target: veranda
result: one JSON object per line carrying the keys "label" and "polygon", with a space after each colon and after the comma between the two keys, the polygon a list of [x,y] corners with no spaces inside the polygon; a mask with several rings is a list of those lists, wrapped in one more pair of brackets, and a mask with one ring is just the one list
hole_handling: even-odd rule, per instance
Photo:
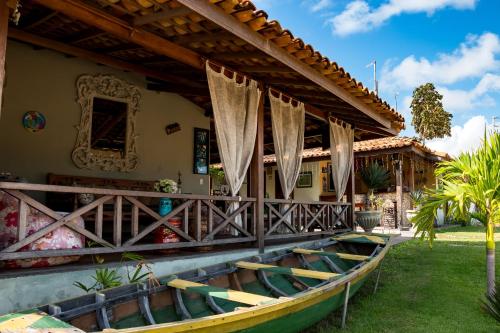
{"label": "veranda", "polygon": [[[334,118],[354,127],[356,141],[395,135],[405,126],[403,117],[338,66],[260,12],[249,2],[229,0],[215,2],[190,0],[164,1],[120,1],[36,0],[17,7],[17,0],[0,3],[0,86],[4,86],[0,125],[0,171],[6,174],[0,184],[2,198],[13,199],[15,238],[3,239],[0,259],[4,264],[16,261],[116,253],[204,247],[216,251],[225,246],[256,247],[261,251],[274,241],[288,242],[333,234],[352,227],[354,182],[352,171],[344,200],[340,202],[285,200],[265,197],[264,153],[274,153],[268,88],[280,94],[285,101],[305,104],[304,149],[326,145],[329,118]],[[209,193],[208,164],[220,162],[215,127],[213,111],[205,69],[207,61],[213,69],[229,76],[249,78],[257,82],[262,92],[257,113],[257,127],[252,158],[246,177],[247,189],[234,196],[214,196]],[[38,249],[32,246],[63,226],[96,245],[72,248]],[[160,178],[182,179],[182,193],[166,194],[153,191],[153,182]],[[209,130],[209,161],[196,154],[194,129]],[[177,235],[179,242],[155,242],[153,232],[162,225]],[[165,196],[175,201],[172,211],[163,216],[156,212],[157,201]],[[30,226],[40,214],[52,222],[36,230]],[[96,106],[96,98],[115,113],[105,116]],[[227,210],[235,202],[239,208]],[[23,128],[22,117],[29,117]],[[168,134],[168,125],[175,129]],[[91,128],[101,124],[99,131]],[[174,217],[180,224],[171,223]]]}

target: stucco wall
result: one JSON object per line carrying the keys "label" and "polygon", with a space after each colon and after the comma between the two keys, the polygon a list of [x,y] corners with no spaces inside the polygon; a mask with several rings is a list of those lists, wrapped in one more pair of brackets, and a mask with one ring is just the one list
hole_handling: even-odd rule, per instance
{"label": "stucco wall", "polygon": [[[294,200],[311,201],[318,201],[320,196],[322,192],[321,173],[321,168],[318,162],[307,162],[302,164],[301,172],[312,172],[312,187],[302,188],[294,187]],[[266,192],[270,198],[275,198],[276,193],[275,184],[275,178],[277,167],[273,166],[271,167],[266,167]],[[273,171],[269,171],[270,168]]]}
{"label": "stucco wall", "polygon": [[[205,117],[202,110],[187,100],[176,94],[153,92],[145,89],[145,79],[137,75],[120,71],[75,58],[69,58],[59,53],[47,50],[35,50],[29,46],[15,42],[9,41],[7,49],[7,81],[4,93],[4,104],[0,121],[0,172],[8,172],[26,178],[29,182],[45,183],[47,173],[65,174],[97,177],[151,180],[167,177],[176,180],[178,171],[182,172],[183,193],[208,194],[208,177],[192,174],[193,154],[193,127],[209,128],[209,118]],[[75,81],[79,75],[99,73],[114,75],[138,86],[141,92],[140,111],[137,116],[138,154],[141,162],[135,171],[127,173],[77,169],[74,165],[71,156],[77,133],[75,127],[80,121],[81,110],[76,101]],[[22,127],[22,117],[25,112],[34,110],[43,113],[48,121],[44,131],[36,133],[30,133]],[[167,136],[164,129],[166,125],[177,121],[183,130]]]}

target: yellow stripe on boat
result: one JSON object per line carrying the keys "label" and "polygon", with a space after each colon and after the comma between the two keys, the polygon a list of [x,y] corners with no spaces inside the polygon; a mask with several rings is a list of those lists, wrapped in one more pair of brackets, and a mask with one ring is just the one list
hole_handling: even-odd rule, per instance
{"label": "yellow stripe on boat", "polygon": [[198,292],[214,297],[228,300],[245,304],[254,306],[277,301],[277,299],[273,298],[250,293],[244,292],[228,289],[210,286],[208,285],[180,279],[174,279],[166,283],[168,286],[179,289],[190,291]]}
{"label": "yellow stripe on boat", "polygon": [[313,254],[337,257],[341,259],[359,261],[364,261],[370,258],[369,256],[345,253],[329,252],[318,250],[307,249],[301,248],[295,248],[292,252],[299,254],[313,255]]}
{"label": "yellow stripe on boat", "polygon": [[4,332],[17,331],[21,332],[22,329],[26,329],[28,328],[37,321],[43,318],[44,316],[40,314],[36,313],[29,314],[25,314],[21,316],[15,317],[6,321],[0,322],[0,332]]}
{"label": "yellow stripe on boat", "polygon": [[292,276],[311,278],[321,280],[329,280],[336,277],[341,274],[311,270],[294,268],[290,267],[276,266],[265,264],[255,263],[251,262],[239,261],[235,265],[240,268],[248,269],[253,270],[263,270],[281,274],[294,275]]}
{"label": "yellow stripe on boat", "polygon": [[338,237],[334,237],[331,239],[343,241],[344,240],[365,239],[377,244],[383,245],[387,243],[386,242],[385,239],[379,236],[372,235],[352,234],[345,234],[347,235],[336,236]]}

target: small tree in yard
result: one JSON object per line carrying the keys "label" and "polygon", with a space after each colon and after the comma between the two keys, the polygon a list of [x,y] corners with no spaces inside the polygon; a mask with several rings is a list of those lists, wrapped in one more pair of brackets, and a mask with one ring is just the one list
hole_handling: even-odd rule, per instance
{"label": "small tree in yard", "polygon": [[474,152],[463,153],[454,160],[443,162],[436,168],[436,175],[442,179],[442,186],[435,190],[429,190],[419,211],[412,221],[416,225],[417,233],[421,233],[422,238],[428,236],[431,243],[435,236],[434,229],[434,220],[437,215],[437,210],[445,204],[449,204],[448,216],[453,217],[455,221],[466,220],[474,218],[480,221],[486,228],[486,255],[487,277],[487,295],[493,296],[495,292],[495,242],[494,238],[495,224],[500,223],[500,133],[492,133],[488,139],[485,134],[482,146]]}
{"label": "small tree in yard", "polygon": [[413,98],[411,103],[412,123],[421,140],[426,140],[436,138],[441,138],[451,135],[451,124],[452,114],[451,114],[444,110],[442,102],[443,96],[437,92],[433,84],[431,83],[427,83],[416,88],[413,92]]}

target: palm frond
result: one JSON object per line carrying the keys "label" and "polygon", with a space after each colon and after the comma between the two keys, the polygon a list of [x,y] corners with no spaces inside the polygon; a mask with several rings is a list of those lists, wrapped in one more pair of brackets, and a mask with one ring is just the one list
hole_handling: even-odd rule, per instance
{"label": "palm frond", "polygon": [[361,177],[363,181],[367,186],[370,189],[376,190],[384,187],[388,185],[390,179],[389,172],[384,169],[383,167],[376,163],[372,163],[367,166],[361,169]]}
{"label": "palm frond", "polygon": [[496,321],[500,322],[500,293],[497,292],[497,290],[500,290],[500,284],[498,281],[494,292],[490,294],[487,294],[484,299],[481,299],[481,306],[483,310],[491,315]]}

